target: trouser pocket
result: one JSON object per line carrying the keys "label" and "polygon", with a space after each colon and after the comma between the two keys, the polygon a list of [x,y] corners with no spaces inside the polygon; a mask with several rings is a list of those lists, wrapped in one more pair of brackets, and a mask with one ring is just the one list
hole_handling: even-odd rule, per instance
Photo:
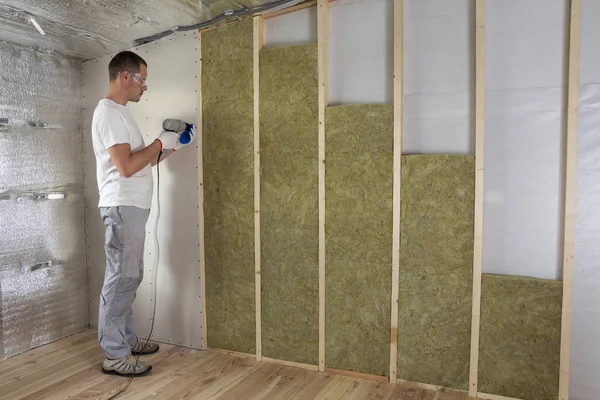
{"label": "trouser pocket", "polygon": [[117,275],[120,279],[130,279],[141,280],[143,273],[143,254],[145,238],[145,226],[147,219],[148,211],[132,207],[110,207],[102,209],[102,218],[104,222],[106,231],[105,236],[105,244],[107,263],[107,273]]}

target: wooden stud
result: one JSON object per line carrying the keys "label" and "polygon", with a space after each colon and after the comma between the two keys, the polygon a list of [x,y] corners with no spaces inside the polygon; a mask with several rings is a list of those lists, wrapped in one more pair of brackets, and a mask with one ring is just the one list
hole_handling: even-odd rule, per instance
{"label": "wooden stud", "polygon": [[521,400],[521,399],[491,394],[479,392],[477,395],[478,400],[479,399],[492,400]]}
{"label": "wooden stud", "polygon": [[478,386],[479,347],[482,265],[482,251],[484,183],[484,149],[485,107],[485,0],[476,0],[475,6],[476,20],[475,39],[476,61],[475,84],[475,147],[476,168],[475,175],[474,235],[473,281],[471,339],[470,364],[469,391],[469,396],[476,397]]}
{"label": "wooden stud", "polygon": [[337,375],[360,379],[378,382],[384,383],[388,383],[388,377],[362,373],[351,371],[337,369],[325,368],[325,372],[333,375]]}
{"label": "wooden stud", "polygon": [[210,351],[222,354],[241,357],[246,358],[250,358],[255,359],[257,355],[247,353],[239,352],[228,350],[215,348],[211,348]]}
{"label": "wooden stud", "polygon": [[567,400],[569,396],[570,362],[571,325],[572,313],[572,291],[574,248],[574,239],[576,200],[577,140],[578,118],[579,81],[580,67],[580,37],[582,4],[581,0],[570,0],[570,20],[569,27],[570,31],[569,48],[567,114],[565,177],[564,225],[563,250],[563,286],[560,359],[559,388],[559,400]]}
{"label": "wooden stud", "polygon": [[401,160],[403,131],[402,127],[403,115],[403,30],[404,0],[394,0],[394,124],[394,153],[393,176],[393,239],[392,272],[391,325],[390,350],[390,382],[396,382],[397,376],[398,334],[399,267],[400,253],[400,243],[401,179]]}
{"label": "wooden stud", "polygon": [[259,64],[260,58],[260,52],[264,45],[264,21],[262,17],[258,16],[253,18],[253,63],[254,85],[254,203],[255,241],[255,300],[256,322],[256,357],[259,362],[262,358],[262,337],[261,296],[262,292],[261,287],[261,246],[260,213],[260,131],[259,83],[260,77]]}
{"label": "wooden stud", "polygon": [[198,135],[198,163],[199,185],[199,209],[200,259],[201,261],[200,272],[202,300],[203,322],[203,328],[204,332],[203,339],[203,348],[207,349],[207,319],[205,269],[205,246],[204,223],[204,197],[203,174],[203,111],[202,86],[202,66],[201,39],[202,33],[198,30],[198,70],[198,125],[197,129]]}
{"label": "wooden stud", "polygon": [[328,84],[329,62],[329,5],[327,0],[318,0],[318,69],[319,83],[318,94],[319,102],[318,109],[319,129],[318,133],[319,181],[319,371],[324,371],[325,367],[325,249],[325,133],[325,109],[329,101]]}
{"label": "wooden stud", "polygon": [[[263,14],[263,17],[265,20],[268,19],[284,15],[297,11],[317,6],[317,0],[309,0],[311,1],[306,1],[293,6],[276,11],[270,12]],[[328,0],[328,2],[333,2],[337,0]]]}
{"label": "wooden stud", "polygon": [[397,379],[394,383],[405,386],[409,386],[417,388],[434,392],[443,392],[449,394],[451,393],[459,395],[457,398],[464,398],[463,394],[467,394],[466,390],[455,389],[442,386],[438,385],[429,384],[418,382],[409,381],[407,380]]}
{"label": "wooden stud", "polygon": [[288,14],[293,12],[302,10],[308,8],[314,7],[318,4],[316,0],[311,0],[313,1],[308,1],[280,10],[264,14],[263,18],[268,19]]}
{"label": "wooden stud", "polygon": [[301,363],[293,362],[282,360],[265,357],[261,358],[265,362],[273,363],[282,365],[290,367],[299,368],[307,370],[318,371],[318,366],[314,365]]}

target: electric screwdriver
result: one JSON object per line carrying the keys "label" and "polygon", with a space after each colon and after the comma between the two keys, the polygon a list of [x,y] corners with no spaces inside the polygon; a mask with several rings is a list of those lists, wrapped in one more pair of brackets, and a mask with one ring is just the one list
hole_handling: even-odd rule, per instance
{"label": "electric screwdriver", "polygon": [[191,140],[191,130],[194,126],[193,124],[189,124],[184,121],[177,119],[165,119],[163,122],[163,129],[166,131],[170,131],[175,132],[179,134],[179,142],[182,144],[188,144]]}

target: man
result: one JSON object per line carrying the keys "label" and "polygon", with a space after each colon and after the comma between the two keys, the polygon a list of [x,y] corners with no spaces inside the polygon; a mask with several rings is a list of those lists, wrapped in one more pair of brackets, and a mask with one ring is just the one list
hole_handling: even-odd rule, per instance
{"label": "man", "polygon": [[92,127],[93,146],[96,159],[100,214],[105,226],[106,271],[100,299],[98,328],[100,345],[104,351],[106,358],[102,367],[103,372],[126,376],[145,374],[151,370],[151,366],[139,361],[135,356],[155,353],[159,349],[157,344],[139,340],[135,332],[132,308],[137,289],[143,278],[143,256],[145,236],[145,226],[149,215],[153,189],[153,181],[151,167],[156,165],[160,153],[164,151],[161,161],[183,146],[178,141],[178,133],[164,131],[147,147],[140,131],[126,106],[128,102],[139,102],[147,87],[147,63],[134,52],[125,51],[116,55],[109,64],[109,88],[106,97],[99,102],[93,114]]}

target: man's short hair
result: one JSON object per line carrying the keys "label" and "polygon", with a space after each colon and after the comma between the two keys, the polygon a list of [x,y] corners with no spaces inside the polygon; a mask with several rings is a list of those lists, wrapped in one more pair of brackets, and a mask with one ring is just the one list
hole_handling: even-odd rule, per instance
{"label": "man's short hair", "polygon": [[109,74],[110,82],[112,82],[117,78],[119,73],[123,71],[131,71],[139,73],[142,64],[147,67],[147,62],[138,55],[130,51],[122,51],[113,57],[109,64]]}

